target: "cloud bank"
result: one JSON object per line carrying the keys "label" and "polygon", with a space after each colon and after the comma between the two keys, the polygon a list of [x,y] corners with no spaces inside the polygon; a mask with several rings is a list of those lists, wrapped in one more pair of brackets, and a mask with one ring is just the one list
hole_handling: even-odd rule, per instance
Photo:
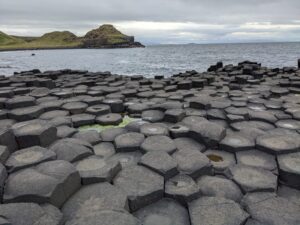
{"label": "cloud bank", "polygon": [[219,43],[250,42],[281,41],[300,41],[300,0],[250,0],[246,1],[236,0],[124,0],[87,0],[83,1],[65,0],[25,0],[0,0],[0,30],[15,35],[26,35],[37,36],[53,30],[69,30],[78,35],[84,35],[87,31],[105,23],[112,23],[124,33],[136,36],[137,39],[147,44],[162,43],[166,44],[189,43]]}

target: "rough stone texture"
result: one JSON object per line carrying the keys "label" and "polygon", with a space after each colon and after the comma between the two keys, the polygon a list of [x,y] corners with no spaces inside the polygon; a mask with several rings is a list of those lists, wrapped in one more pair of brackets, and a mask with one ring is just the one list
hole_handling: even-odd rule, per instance
{"label": "rough stone texture", "polygon": [[231,153],[223,151],[215,150],[207,150],[207,151],[203,153],[209,158],[213,167],[215,175],[216,174],[224,174],[228,168],[236,164],[236,162],[235,155]]}
{"label": "rough stone texture", "polygon": [[187,205],[187,203],[192,201],[196,199],[200,196],[200,191],[198,186],[194,180],[190,177],[189,176],[180,174],[168,180],[165,184],[165,195],[170,198],[173,198],[179,201],[182,205]]}
{"label": "rough stone texture", "polygon": [[242,209],[240,205],[231,200],[219,197],[202,197],[194,201],[189,204],[189,211],[192,225],[238,225],[245,223],[249,215]]}
{"label": "rough stone texture", "polygon": [[280,181],[289,186],[296,188],[300,190],[300,152],[296,152],[298,153],[292,153],[278,156],[279,176]]}
{"label": "rough stone texture", "polygon": [[95,145],[101,142],[101,139],[99,133],[96,131],[90,130],[88,131],[81,131],[75,134],[73,137],[74,138],[85,141],[91,144],[91,145]]}
{"label": "rough stone texture", "polygon": [[[1,225],[57,225],[61,225],[62,221],[62,213],[58,209],[51,205],[41,206],[35,203],[11,203],[7,204],[0,204],[0,216],[3,220],[0,219]],[[3,223],[5,219],[6,223]]]}
{"label": "rough stone texture", "polygon": [[12,153],[6,162],[5,165],[9,173],[14,172],[18,170],[33,166],[43,162],[52,160],[56,159],[56,155],[53,151],[43,148],[39,146],[35,146],[20,150],[16,152]]}
{"label": "rough stone texture", "polygon": [[208,196],[218,197],[222,197],[228,199],[230,199],[236,202],[239,202],[243,196],[243,195],[239,187],[232,181],[231,180],[220,177],[214,176],[201,176],[197,181],[198,187],[199,185],[201,195]]}
{"label": "rough stone texture", "polygon": [[128,198],[130,210],[135,211],[160,199],[163,197],[164,181],[163,177],[153,172],[148,169],[141,166],[131,166],[133,167],[128,167],[124,169],[118,174],[114,180],[114,185],[120,188],[126,192]]}
{"label": "rough stone texture", "polygon": [[77,218],[88,219],[89,216],[95,214],[100,211],[111,210],[123,210],[128,208],[127,199],[126,195],[123,191],[116,187],[106,182],[102,183],[94,184],[84,186],[78,191],[63,205],[62,210],[64,217],[65,221],[71,220]]}
{"label": "rough stone texture", "polygon": [[158,151],[160,152],[150,152],[144,155],[141,159],[139,163],[139,164],[144,166],[163,176],[165,180],[166,180],[174,176],[178,173],[177,166],[177,162],[168,154],[164,152]]}
{"label": "rough stone texture", "polygon": [[93,147],[88,143],[84,141],[78,139],[70,138],[66,138],[58,141],[51,146],[50,149],[51,150],[56,153],[57,157],[57,159],[64,160],[71,162],[74,162],[80,160],[93,154]]}
{"label": "rough stone texture", "polygon": [[22,170],[14,173],[9,176],[5,186],[3,199],[4,203],[25,202],[50,203],[58,207],[62,206],[62,205],[74,192],[80,188],[80,177],[74,166],[66,161],[57,160],[55,161],[45,162],[37,166]]}
{"label": "rough stone texture", "polygon": [[195,179],[202,175],[207,175],[212,173],[212,166],[209,159],[206,156],[206,155],[198,151],[186,149],[182,149],[173,154],[174,159],[177,161],[178,165],[178,169],[180,173],[188,175]]}
{"label": "rough stone texture", "polygon": [[176,146],[174,142],[170,137],[161,135],[154,135],[156,136],[151,136],[146,138],[141,145],[141,148],[143,152],[164,151],[162,152],[165,152],[171,154],[175,152],[176,150]]}
{"label": "rough stone texture", "polygon": [[251,167],[249,166],[237,165],[230,168],[229,169],[229,175],[241,188],[244,193],[248,192],[267,191],[275,191],[277,188],[277,176],[275,175],[271,172],[260,168]]}
{"label": "rough stone texture", "polygon": [[134,213],[134,216],[138,218],[141,222],[142,224],[147,225],[190,225],[189,216],[187,210],[182,206],[172,199],[164,198],[164,199],[143,208]]}
{"label": "rough stone texture", "polygon": [[134,132],[129,132],[127,133],[118,135],[115,139],[114,142],[115,143],[116,151],[121,152],[126,152],[139,150],[145,138],[143,134],[138,133]]}
{"label": "rough stone texture", "polygon": [[250,214],[252,218],[262,224],[279,225],[296,225],[300,223],[300,216],[299,212],[300,210],[300,206],[291,201],[281,197],[277,197],[274,193],[267,193],[254,193],[248,194],[244,197],[243,201],[243,205]]}

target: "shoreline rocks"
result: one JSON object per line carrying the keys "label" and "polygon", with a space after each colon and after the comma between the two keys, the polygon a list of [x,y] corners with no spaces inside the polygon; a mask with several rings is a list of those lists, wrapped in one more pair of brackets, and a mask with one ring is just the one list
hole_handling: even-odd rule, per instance
{"label": "shoreline rocks", "polygon": [[[156,76],[152,78],[118,75],[107,72],[91,72],[80,70],[39,71],[35,70],[21,72],[9,77],[0,77],[0,200],[0,223],[16,225],[22,224],[22,219],[39,224],[41,219],[51,224],[94,224],[101,220],[101,224],[168,225],[204,225],[208,224],[219,225],[261,224],[268,225],[300,225],[299,209],[300,179],[300,67],[267,68],[256,62],[245,61],[235,65],[225,65],[220,62],[210,67],[207,72],[188,71],[168,77]],[[102,130],[99,134],[92,125],[101,126]],[[19,212],[26,207],[26,215]],[[132,120],[126,121],[129,116]]]}

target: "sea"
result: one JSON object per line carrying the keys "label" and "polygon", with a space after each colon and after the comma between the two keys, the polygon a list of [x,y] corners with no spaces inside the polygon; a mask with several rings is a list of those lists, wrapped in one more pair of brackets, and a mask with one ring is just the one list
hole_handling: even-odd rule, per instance
{"label": "sea", "polygon": [[206,71],[209,66],[221,60],[225,64],[236,64],[239,62],[247,60],[259,62],[264,66],[271,67],[297,66],[297,61],[300,57],[300,42],[295,43],[258,43],[236,44],[197,44],[175,45],[154,45],[143,48],[117,49],[75,49],[53,50],[37,50],[15,51],[0,52],[0,75],[10,76],[15,72],[37,69],[43,71],[65,69],[72,69],[87,70],[92,72],[105,71],[109,71],[114,74],[127,75],[143,75],[147,77],[151,77],[158,75],[170,76],[177,73],[189,70],[195,70],[199,72]]}

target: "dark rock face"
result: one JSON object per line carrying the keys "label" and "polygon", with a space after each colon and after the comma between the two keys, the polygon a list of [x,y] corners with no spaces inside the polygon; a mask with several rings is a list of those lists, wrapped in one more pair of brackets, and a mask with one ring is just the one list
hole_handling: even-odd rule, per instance
{"label": "dark rock face", "polygon": [[[0,224],[71,225],[107,224],[128,225],[299,225],[300,187],[300,155],[300,107],[299,90],[300,70],[296,68],[267,68],[252,62],[243,62],[236,65],[214,65],[205,73],[189,71],[169,77],[157,76],[153,78],[115,75],[108,72],[92,72],[78,70],[40,71],[25,71],[10,77],[1,77],[0,84],[0,202]],[[126,125],[128,116],[136,119]],[[43,88],[44,80],[48,81],[47,88]]]}

